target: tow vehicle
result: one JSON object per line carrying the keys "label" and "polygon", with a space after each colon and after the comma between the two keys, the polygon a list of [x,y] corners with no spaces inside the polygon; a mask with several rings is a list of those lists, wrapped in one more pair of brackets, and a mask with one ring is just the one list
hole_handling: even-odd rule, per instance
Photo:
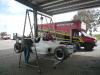
{"label": "tow vehicle", "polygon": [[39,31],[41,32],[45,32],[49,30],[50,30],[52,34],[57,35],[55,36],[59,39],[65,40],[69,42],[72,41],[76,46],[78,51],[81,47],[84,47],[86,51],[87,50],[92,50],[96,45],[96,39],[93,37],[87,34],[86,35],[85,29],[81,28],[84,26],[85,27],[85,25],[83,25],[81,21],[79,20],[73,20],[73,21],[59,22],[47,24],[42,24],[38,25]]}

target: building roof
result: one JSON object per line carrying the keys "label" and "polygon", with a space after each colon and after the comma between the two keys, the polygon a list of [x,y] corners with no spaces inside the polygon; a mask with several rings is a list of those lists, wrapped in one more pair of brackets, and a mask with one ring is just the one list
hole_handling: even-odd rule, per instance
{"label": "building roof", "polygon": [[46,14],[51,15],[59,14],[63,13],[77,10],[90,8],[95,7],[99,7],[100,5],[100,0],[15,0],[23,4],[32,8],[33,8],[33,9]]}

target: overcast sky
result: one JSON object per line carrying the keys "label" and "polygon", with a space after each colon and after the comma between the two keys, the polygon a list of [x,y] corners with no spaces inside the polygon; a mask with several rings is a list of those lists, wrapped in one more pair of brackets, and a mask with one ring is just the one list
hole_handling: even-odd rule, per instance
{"label": "overcast sky", "polygon": [[[0,0],[0,32],[5,31],[11,34],[13,33],[17,33],[22,34],[24,22],[26,9],[29,9],[29,7],[27,7],[19,3],[14,0]],[[53,16],[54,23],[55,22],[64,21],[68,21],[72,20],[73,16],[78,12],[71,12],[63,14]]]}
{"label": "overcast sky", "polygon": [[[17,33],[15,32],[23,34],[22,33],[24,21],[26,8],[27,9],[29,9],[29,8],[19,3],[14,0],[0,0],[0,32],[3,31],[7,31],[9,33]],[[71,14],[70,16],[68,12],[67,14],[62,14],[58,16],[59,15],[53,16],[55,22],[62,21],[66,21],[72,19],[72,18],[76,13],[77,12],[73,12],[69,13]]]}
{"label": "overcast sky", "polygon": [[22,29],[24,21],[25,11],[28,7],[25,6],[13,0],[0,0],[0,32],[3,31],[7,31],[9,33],[17,32],[20,33]]}

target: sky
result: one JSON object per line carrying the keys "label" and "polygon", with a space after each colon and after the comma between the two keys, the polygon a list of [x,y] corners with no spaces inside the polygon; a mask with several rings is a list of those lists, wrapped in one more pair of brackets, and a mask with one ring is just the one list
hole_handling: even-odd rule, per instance
{"label": "sky", "polygon": [[[26,9],[30,9],[30,8],[24,5],[20,4],[21,3],[14,1],[16,0],[0,0],[0,32],[4,32],[3,31],[10,33],[9,34],[17,33],[22,34],[23,30],[24,23],[25,17],[25,15]],[[76,10],[75,12],[71,12],[58,15],[56,15],[52,17],[54,22],[69,21],[73,19],[73,17],[77,12]],[[28,32],[28,29],[27,30]]]}
{"label": "sky", "polygon": [[14,33],[18,32],[19,34],[22,30],[24,21],[25,12],[27,8],[28,9],[29,8],[13,0],[0,0],[0,32],[5,31],[9,33]]}

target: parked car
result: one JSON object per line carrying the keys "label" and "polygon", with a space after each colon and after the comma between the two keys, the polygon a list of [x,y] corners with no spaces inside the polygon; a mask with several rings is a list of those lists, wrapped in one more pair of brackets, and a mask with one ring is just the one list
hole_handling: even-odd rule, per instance
{"label": "parked car", "polygon": [[6,35],[1,38],[5,40],[6,40],[10,39],[10,35]]}

